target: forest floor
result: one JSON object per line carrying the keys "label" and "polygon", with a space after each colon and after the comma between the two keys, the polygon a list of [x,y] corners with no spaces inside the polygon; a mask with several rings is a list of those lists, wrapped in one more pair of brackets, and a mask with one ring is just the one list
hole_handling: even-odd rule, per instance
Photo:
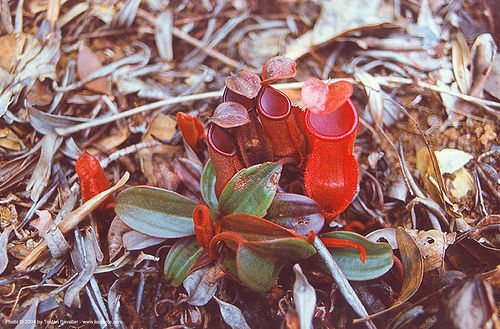
{"label": "forest floor", "polygon": [[[396,250],[393,254],[403,260],[403,277],[394,269],[374,280],[350,282],[378,328],[500,328],[498,317],[500,284],[500,57],[495,54],[500,41],[500,3],[494,0],[308,1],[205,0],[199,1],[120,0],[95,2],[29,0],[0,2],[0,188],[0,326],[23,328],[106,328],[279,328],[300,328],[300,318],[294,300],[294,272],[291,265],[282,270],[276,285],[267,293],[254,292],[229,277],[221,278],[204,305],[186,302],[188,294],[183,286],[171,287],[163,280],[163,263],[172,241],[120,254],[110,260],[108,245],[122,248],[120,231],[118,240],[106,239],[113,215],[109,209],[81,221],[78,227],[52,240],[72,249],[70,258],[62,245],[60,254],[43,253],[27,266],[18,266],[43,239],[41,223],[57,223],[82,204],[79,181],[74,163],[85,149],[97,158],[113,186],[127,170],[131,175],[127,186],[147,185],[170,189],[199,201],[201,168],[186,148],[175,118],[178,111],[195,116],[206,126],[220,100],[226,77],[243,69],[260,73],[267,59],[281,54],[297,62],[297,76],[277,85],[295,104],[302,106],[300,87],[309,78],[349,80],[355,88],[351,98],[361,115],[354,151],[359,167],[359,190],[352,204],[329,225],[333,229],[354,231],[365,236],[374,232],[389,241],[399,226],[412,237],[413,257]],[[314,328],[363,328],[367,326],[345,301],[331,277],[307,260],[300,263],[305,276],[317,293],[312,322]],[[88,248],[91,230],[99,261],[93,266],[74,250]]]}

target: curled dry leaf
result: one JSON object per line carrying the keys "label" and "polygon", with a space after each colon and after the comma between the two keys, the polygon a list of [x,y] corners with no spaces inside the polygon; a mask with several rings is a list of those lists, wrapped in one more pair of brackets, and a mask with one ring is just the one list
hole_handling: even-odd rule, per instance
{"label": "curled dry leaf", "polygon": [[441,296],[438,318],[441,322],[439,327],[446,328],[460,329],[473,328],[485,328],[489,327],[487,323],[494,323],[498,324],[498,320],[496,320],[496,310],[494,293],[491,285],[481,279],[477,276],[468,279],[462,280]]}
{"label": "curled dry leaf", "polygon": [[122,238],[125,249],[130,251],[133,250],[139,250],[162,243],[166,240],[163,238],[158,238],[146,235],[133,230],[131,230],[123,234]]}
{"label": "curled dry leaf", "polygon": [[26,191],[31,191],[30,196],[33,201],[38,201],[47,185],[48,185],[51,174],[52,164],[54,156],[56,153],[63,140],[62,137],[54,135],[47,135],[42,138],[42,150],[39,159],[30,179],[26,185]]}
{"label": "curled dry leaf", "polygon": [[307,279],[303,273],[299,264],[295,264],[293,268],[295,273],[296,277],[293,289],[293,293],[295,306],[300,320],[300,329],[308,329],[312,328],[312,321],[314,316],[314,312],[316,308],[316,293],[314,287],[310,285]]}
{"label": "curled dry leaf", "polygon": [[221,127],[225,128],[229,128],[238,127],[246,124],[250,122],[250,120],[247,109],[243,105],[239,103],[228,101],[230,102],[224,102],[218,105],[214,112],[213,116],[211,117],[211,121]]}
{"label": "curled dry leaf", "polygon": [[225,80],[225,85],[232,91],[236,93],[244,96],[248,98],[252,98],[256,97],[260,89],[261,85],[261,81],[258,75],[252,72],[244,70],[240,70],[236,75],[232,75]]}
{"label": "curled dry leaf", "polygon": [[131,230],[128,226],[124,224],[118,216],[116,216],[111,223],[109,228],[107,237],[108,247],[108,251],[110,260],[114,259],[119,253],[123,246],[123,242],[122,240],[123,234]]}
{"label": "curled dry leaf", "polygon": [[73,282],[69,286],[64,296],[64,304],[70,307],[80,307],[80,300],[79,296],[80,292],[90,280],[94,273],[98,265],[98,256],[92,240],[95,239],[95,235],[90,231],[84,233],[83,238],[80,234],[75,238],[80,240],[81,248],[74,248],[71,252],[71,257],[74,267],[80,273]]}
{"label": "curled dry leaf", "polygon": [[404,228],[398,227],[396,230],[396,236],[403,266],[405,274],[400,294],[398,298],[392,307],[403,303],[413,296],[419,288],[422,281],[424,269],[424,265],[421,253],[417,245],[413,239]]}
{"label": "curled dry leaf", "polygon": [[[94,52],[89,48],[83,44],[82,44],[79,49],[77,60],[77,73],[80,80],[85,80],[85,78],[93,72],[102,67],[102,63]],[[101,77],[89,82],[84,85],[89,90],[104,94],[109,94],[109,83],[107,77]]]}
{"label": "curled dry leaf", "polygon": [[241,310],[236,306],[221,300],[214,296],[214,300],[218,303],[222,317],[226,323],[233,329],[250,329]]}
{"label": "curled dry leaf", "polygon": [[36,210],[35,213],[37,214],[38,218],[32,221],[31,225],[36,228],[40,237],[44,237],[46,232],[48,231],[53,221],[52,216],[48,210]]}
{"label": "curled dry leaf", "polygon": [[19,324],[14,328],[19,329],[35,329],[36,327],[37,319],[36,321],[37,315],[37,310],[39,306],[39,298],[40,297],[36,296],[30,301],[30,305],[28,309],[19,320]]}
{"label": "curled dry leaf", "polygon": [[304,84],[302,88],[302,99],[305,106],[314,113],[325,114],[332,112],[339,108],[352,95],[353,89],[352,84],[346,81],[342,80],[329,85],[326,84],[320,80],[315,78],[309,78]]}
{"label": "curled dry leaf", "polygon": [[262,84],[269,83],[276,80],[280,79],[284,79],[291,78],[296,76],[296,62],[293,60],[285,56],[275,56],[266,61],[263,67],[262,72]]}
{"label": "curled dry leaf", "polygon": [[224,276],[224,274],[217,264],[210,265],[212,266],[202,268],[193,272],[184,279],[183,285],[188,294],[186,302],[191,305],[196,306],[202,306],[208,303],[212,298],[216,292],[219,280]]}
{"label": "curled dry leaf", "polygon": [[60,229],[56,225],[51,225],[45,233],[44,239],[51,254],[54,259],[59,259],[65,256],[70,249],[70,247]]}

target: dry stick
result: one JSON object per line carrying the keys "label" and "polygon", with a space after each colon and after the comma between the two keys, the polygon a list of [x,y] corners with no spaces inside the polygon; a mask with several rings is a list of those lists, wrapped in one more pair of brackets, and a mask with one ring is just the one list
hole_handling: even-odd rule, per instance
{"label": "dry stick", "polygon": [[[432,90],[437,92],[441,92],[464,100],[473,103],[481,105],[494,107],[498,108],[500,107],[500,103],[483,99],[468,95],[453,91],[447,88],[440,87],[432,84],[420,81],[415,81],[407,78],[395,77],[388,76],[386,77],[376,77],[377,81],[381,84],[389,87],[391,83],[404,84],[416,84],[423,88]],[[500,113],[496,111],[492,112],[491,110],[486,108],[490,113],[500,116]]]}
{"label": "dry stick", "polygon": [[175,97],[155,102],[148,104],[116,114],[106,117],[100,118],[87,122],[66,128],[56,128],[56,132],[60,135],[65,136],[78,131],[98,126],[131,116],[169,105],[186,102],[210,98],[222,97],[222,91],[218,91],[208,92],[204,93]]}
{"label": "dry stick", "polygon": [[[172,34],[176,37],[198,48],[209,56],[231,67],[238,68],[243,68],[251,71],[255,71],[255,69],[250,68],[231,58],[221,53],[204,43],[178,28],[174,26],[172,29]],[[156,25],[156,18],[157,17],[142,9],[140,7],[137,11],[137,13],[152,23],[150,24]]]}
{"label": "dry stick", "polygon": [[[326,266],[330,272],[334,280],[338,286],[342,294],[346,300],[349,304],[360,317],[365,318],[369,316],[368,313],[340,268],[336,263],[329,251],[322,241],[316,236],[313,244],[319,254],[325,263]],[[371,329],[376,329],[376,326],[369,320],[365,322],[366,326]]]}
{"label": "dry stick", "polygon": [[[121,179],[112,187],[100,193],[92,198],[70,213],[63,219],[61,221],[57,227],[64,234],[76,227],[85,217],[99,206],[110,195],[126,183],[130,176],[129,172],[125,172]],[[24,270],[29,266],[46,250],[47,246],[46,241],[42,240],[15,268],[18,272]]]}
{"label": "dry stick", "polygon": [[176,27],[172,27],[172,34],[178,38],[198,48],[209,56],[214,58],[226,65],[231,67],[238,68],[243,68],[250,71],[255,71],[255,69],[251,68],[240,63],[208,46],[202,42]]}
{"label": "dry stick", "polygon": [[[134,115],[149,111],[163,106],[204,99],[222,97],[222,90],[191,95],[175,97],[151,103],[113,115],[107,117],[101,118],[66,128],[56,128],[55,130],[59,135],[64,136],[86,129],[91,128],[105,124]],[[393,77],[386,77],[380,76],[375,79],[380,83],[386,85],[393,83],[408,84],[415,83],[424,88],[448,94],[465,100],[473,103],[500,108],[500,103],[486,100],[454,92],[448,89],[425,83],[403,78]],[[274,85],[272,86],[280,90],[287,89],[298,89],[303,86],[303,82],[294,82]],[[324,81],[332,83],[341,80],[345,80],[358,85],[360,83],[353,79],[330,79]],[[498,116],[500,113],[493,112]]]}

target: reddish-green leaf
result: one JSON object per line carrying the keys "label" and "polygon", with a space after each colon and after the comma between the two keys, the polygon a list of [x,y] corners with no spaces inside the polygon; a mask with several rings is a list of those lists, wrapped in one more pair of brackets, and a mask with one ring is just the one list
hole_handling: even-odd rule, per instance
{"label": "reddish-green leaf", "polygon": [[307,258],[315,254],[316,252],[315,248],[309,243],[303,239],[299,238],[282,238],[280,239],[250,242],[244,243],[245,246],[253,251],[261,253],[267,257],[272,257],[284,261],[288,261],[295,262],[299,260]]}
{"label": "reddish-green leaf", "polygon": [[218,200],[214,189],[216,180],[215,169],[211,160],[209,159],[205,165],[200,182],[200,186],[201,192],[203,199],[208,206],[212,209],[218,209]]}
{"label": "reddish-green leaf", "polygon": [[306,196],[290,193],[276,193],[275,197],[267,212],[266,219],[279,225],[292,230],[301,235],[306,235],[311,231],[317,234],[322,229],[325,220],[321,213],[321,209],[315,201]]}
{"label": "reddish-green leaf", "polygon": [[237,234],[249,241],[255,241],[270,240],[284,238],[299,237],[299,235],[294,232],[262,218],[244,213],[237,213],[224,216],[221,220],[221,225],[220,227],[222,232],[232,232]]}

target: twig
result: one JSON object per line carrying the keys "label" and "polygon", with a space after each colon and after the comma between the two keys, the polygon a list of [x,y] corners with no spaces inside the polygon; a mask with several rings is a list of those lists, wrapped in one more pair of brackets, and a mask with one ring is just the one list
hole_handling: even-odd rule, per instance
{"label": "twig", "polygon": [[154,148],[154,147],[162,145],[163,144],[159,141],[154,140],[152,141],[146,141],[137,143],[124,148],[117,151],[111,154],[106,158],[104,160],[100,161],[101,166],[103,169],[107,167],[110,163],[118,159],[119,158],[129,154],[134,153],[147,148]]}
{"label": "twig", "polygon": [[98,126],[131,116],[169,105],[192,101],[210,98],[222,97],[222,91],[218,91],[215,91],[191,95],[175,97],[155,102],[148,104],[116,114],[106,117],[100,118],[87,122],[66,128],[56,128],[56,131],[59,135],[64,136],[71,134],[78,131]]}
{"label": "twig", "polygon": [[[441,92],[464,100],[473,103],[481,105],[495,107],[500,109],[500,102],[491,101],[464,94],[457,92],[453,91],[449,88],[441,87],[428,83],[420,81],[415,81],[407,78],[387,76],[379,76],[375,77],[379,83],[386,86],[390,86],[391,83],[404,84],[415,84],[423,88],[432,90],[437,92]],[[499,115],[500,113],[496,112],[490,112]]]}
{"label": "twig", "polygon": [[[174,26],[172,29],[172,34],[176,37],[196,47],[201,51],[205,53],[209,56],[215,59],[228,66],[236,68],[243,68],[251,71],[255,71],[255,68],[250,68],[244,65],[208,46],[204,43],[178,28]],[[156,17],[148,12],[138,7],[137,14],[145,18],[149,21],[154,25],[156,24]]]}
{"label": "twig", "polygon": [[[64,234],[76,227],[86,216],[94,210],[110,195],[126,183],[130,176],[128,172],[125,173],[117,184],[93,197],[78,208],[70,213],[61,221],[57,227]],[[47,248],[47,244],[45,240],[43,240],[14,268],[18,271],[24,270],[34,262]]]}
{"label": "twig", "polygon": [[176,37],[198,48],[209,56],[214,58],[227,65],[228,66],[236,68],[243,68],[250,71],[255,71],[255,68],[251,68],[238,62],[223,54],[208,46],[202,42],[176,27],[172,27],[172,34]]}
{"label": "twig", "polygon": [[[155,102],[148,104],[113,115],[106,117],[97,119],[70,127],[66,128],[55,128],[56,132],[62,136],[66,136],[81,130],[95,127],[134,115],[139,114],[168,105],[204,99],[221,97],[223,90],[215,91],[197,94],[175,97]],[[500,103],[486,100],[455,92],[448,89],[425,83],[403,78],[378,76],[376,78],[378,82],[386,86],[392,83],[408,84],[415,83],[422,87],[436,91],[446,93],[473,103],[500,108]],[[302,88],[304,82],[293,82],[273,85],[273,87],[281,90],[288,89],[297,89]],[[342,80],[349,81],[354,84],[360,84],[356,80],[349,78],[343,79],[329,79],[324,81],[330,83]],[[500,113],[495,112],[493,113],[500,116]]]}
{"label": "twig", "polygon": [[[316,236],[313,244],[319,254],[325,263],[328,269],[332,275],[340,290],[345,299],[354,310],[360,317],[365,318],[369,316],[368,313],[345,276],[322,241]],[[376,329],[376,327],[370,320],[365,323],[367,327],[372,329]]]}

